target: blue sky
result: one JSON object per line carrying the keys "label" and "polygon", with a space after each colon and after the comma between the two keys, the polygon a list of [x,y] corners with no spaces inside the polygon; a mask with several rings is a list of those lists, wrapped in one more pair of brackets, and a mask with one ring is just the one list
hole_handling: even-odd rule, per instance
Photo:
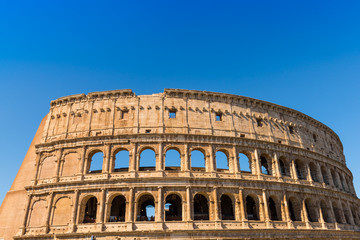
{"label": "blue sky", "polygon": [[269,101],[295,109],[311,116],[332,128],[340,137],[343,143],[348,166],[353,173],[356,190],[360,192],[359,128],[360,110],[360,30],[360,2],[355,1],[159,1],[0,1],[0,125],[1,129],[0,144],[2,155],[0,173],[0,200],[10,187],[42,118],[49,111],[49,101],[66,95],[96,91],[130,88],[138,95],[162,92],[164,88],[178,88],[214,91],[242,95]]}

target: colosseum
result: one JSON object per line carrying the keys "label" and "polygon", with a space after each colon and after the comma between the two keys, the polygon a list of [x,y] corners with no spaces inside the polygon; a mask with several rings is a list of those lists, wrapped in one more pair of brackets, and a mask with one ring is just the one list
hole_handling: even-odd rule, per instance
{"label": "colosseum", "polygon": [[352,174],[346,165],[342,144],[338,136],[328,127],[316,120],[298,111],[268,102],[241,96],[210,92],[174,89],[165,89],[163,93],[138,96],[130,90],[119,90],[73,95],[60,98],[51,102],[49,112],[43,119],[15,179],[0,208],[0,239],[107,239],[333,239],[360,239],[360,202],[355,193]]}

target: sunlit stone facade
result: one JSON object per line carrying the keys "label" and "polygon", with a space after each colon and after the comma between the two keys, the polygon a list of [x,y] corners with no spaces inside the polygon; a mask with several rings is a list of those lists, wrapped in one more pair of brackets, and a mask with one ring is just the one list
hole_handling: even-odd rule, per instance
{"label": "sunlit stone facade", "polygon": [[[0,210],[0,239],[84,239],[92,237],[98,239],[232,239],[236,238],[259,239],[293,238],[332,239],[360,239],[360,202],[354,191],[352,174],[346,166],[343,148],[338,136],[328,127],[308,116],[297,111],[267,102],[240,96],[219,93],[173,89],[165,89],[164,93],[137,96],[130,90],[120,90],[74,95],[52,101],[50,111],[44,119],[11,189],[7,195]],[[145,163],[142,154],[146,151],[153,155],[153,164]],[[168,150],[180,156],[177,163],[167,156]],[[100,156],[101,165],[94,171],[95,156]],[[149,207],[154,209],[154,217],[148,214]]]}

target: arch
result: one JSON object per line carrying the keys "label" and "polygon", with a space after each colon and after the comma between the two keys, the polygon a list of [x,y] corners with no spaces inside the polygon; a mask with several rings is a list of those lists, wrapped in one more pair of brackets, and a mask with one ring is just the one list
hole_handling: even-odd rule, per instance
{"label": "arch", "polygon": [[119,172],[128,171],[129,169],[129,162],[130,158],[129,151],[126,149],[118,149],[115,153],[114,157],[113,170],[115,172]]}
{"label": "arch", "polygon": [[165,221],[182,221],[182,201],[181,197],[178,196],[180,195],[174,194],[170,194],[166,197],[165,202]]}
{"label": "arch", "polygon": [[137,202],[137,221],[155,221],[155,202],[154,197],[149,193],[145,193],[147,194],[142,194],[139,198]]}
{"label": "arch", "polygon": [[81,159],[79,154],[75,152],[70,152],[64,156],[64,160],[60,171],[60,176],[72,176],[78,173],[79,171],[79,162]]}
{"label": "arch", "polygon": [[288,206],[289,210],[290,218],[292,221],[301,221],[301,205],[297,199],[293,197],[290,197],[288,201]]}
{"label": "arch", "polygon": [[244,153],[240,152],[238,155],[240,170],[240,171],[245,172],[251,172],[249,173],[253,172],[250,170],[252,169],[251,167],[251,163],[249,155],[248,155]]}
{"label": "arch", "polygon": [[165,170],[180,170],[181,166],[181,157],[180,153],[177,149],[171,148],[172,149],[167,150],[165,156]]}
{"label": "arch", "polygon": [[111,222],[123,222],[125,221],[126,207],[126,198],[122,195],[117,195],[117,196],[113,198],[111,202],[111,206],[110,215],[108,221]]}
{"label": "arch", "polygon": [[357,214],[356,209],[353,205],[351,208],[351,212],[354,219],[354,221],[356,225],[360,225],[360,220],[358,215]]}
{"label": "arch", "polygon": [[318,217],[317,212],[318,212],[317,208],[311,199],[307,198],[306,200],[305,198],[305,207],[307,212],[308,218],[309,221],[312,222],[318,222]]}
{"label": "arch", "polygon": [[96,223],[97,212],[97,208],[98,202],[96,197],[92,196],[89,196],[82,201],[86,201],[85,205],[83,206],[84,208],[84,217],[82,221],[82,223]]}
{"label": "arch", "polygon": [[142,150],[140,154],[139,165],[139,170],[142,171],[146,171],[155,170],[156,166],[156,156],[155,151],[151,148],[146,148]]}
{"label": "arch", "polygon": [[312,161],[309,165],[310,173],[311,177],[314,182],[319,182],[318,172],[317,167]]}
{"label": "arch", "polygon": [[332,202],[332,206],[335,219],[336,222],[341,224],[342,223],[343,223],[340,210],[336,202]]}
{"label": "arch", "polygon": [[279,163],[280,171],[281,176],[290,176],[290,171],[289,166],[285,158],[284,157],[280,157],[279,159]]}
{"label": "arch", "polygon": [[271,162],[269,159],[268,161],[269,157],[264,156],[266,155],[261,155],[260,157],[260,161],[261,173],[267,175],[272,175]]}
{"label": "arch", "polygon": [[248,195],[245,200],[246,210],[247,219],[250,220],[259,220],[259,208],[257,203],[252,196]]}
{"label": "arch", "polygon": [[209,209],[208,202],[207,198],[203,195],[199,193],[194,196],[194,220],[209,220]]}
{"label": "arch", "polygon": [[103,162],[104,156],[103,152],[99,150],[94,150],[89,156],[89,166],[88,173],[101,173],[102,171]]}
{"label": "arch", "polygon": [[324,221],[328,223],[332,223],[333,222],[331,218],[331,216],[329,212],[329,208],[325,201],[323,200],[321,200],[320,203],[320,208],[322,213],[323,219]]}
{"label": "arch", "polygon": [[218,150],[215,155],[216,157],[216,167],[217,171],[220,171],[229,170],[229,164],[228,153],[222,150]]}
{"label": "arch", "polygon": [[220,199],[221,205],[221,219],[224,220],[235,220],[234,211],[233,202],[231,198],[228,196],[229,195],[223,194]]}
{"label": "arch", "polygon": [[323,178],[323,182],[328,185],[330,185],[330,183],[328,173],[326,169],[325,170],[325,166],[321,166],[321,171]]}
{"label": "arch", "polygon": [[49,178],[54,177],[55,173],[56,165],[57,160],[55,155],[51,155],[46,157],[40,162],[38,178],[41,179],[45,179]]}
{"label": "arch", "polygon": [[276,203],[278,202],[275,196],[270,196],[268,200],[269,218],[273,221],[277,221],[281,220],[281,214],[279,210],[280,210],[280,207],[277,207],[278,204]]}
{"label": "arch", "polygon": [[190,158],[191,164],[191,169],[194,170],[200,171],[204,171],[206,167],[205,159],[205,155],[203,150],[198,149],[194,149],[196,150],[191,151],[191,160]]}
{"label": "arch", "polygon": [[302,161],[298,159],[296,160],[295,161],[295,168],[298,178],[298,179],[305,180],[307,179],[306,174],[305,166],[304,165]]}
{"label": "arch", "polygon": [[66,197],[60,197],[56,202],[54,207],[54,211],[53,216],[52,225],[66,225],[70,223],[71,222],[72,202],[70,198]]}
{"label": "arch", "polygon": [[35,201],[32,206],[29,217],[29,221],[28,226],[31,227],[36,227],[45,226],[46,216],[46,214],[44,214],[45,209],[46,211],[47,204],[45,200],[44,199],[40,199],[36,201]]}

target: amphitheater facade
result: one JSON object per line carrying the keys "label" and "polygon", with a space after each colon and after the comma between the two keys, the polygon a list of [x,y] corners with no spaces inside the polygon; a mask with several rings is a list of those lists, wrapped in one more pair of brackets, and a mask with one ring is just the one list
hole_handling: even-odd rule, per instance
{"label": "amphitheater facade", "polygon": [[[0,209],[0,239],[199,239],[360,239],[360,202],[355,193],[352,174],[346,165],[342,144],[338,136],[327,126],[300,112],[276,104],[241,96],[210,92],[174,89],[165,89],[164,93],[137,96],[130,90],[120,90],[74,95],[60,98],[51,102],[49,113],[43,119],[11,188],[7,194]],[[168,152],[179,157],[169,160]]]}

